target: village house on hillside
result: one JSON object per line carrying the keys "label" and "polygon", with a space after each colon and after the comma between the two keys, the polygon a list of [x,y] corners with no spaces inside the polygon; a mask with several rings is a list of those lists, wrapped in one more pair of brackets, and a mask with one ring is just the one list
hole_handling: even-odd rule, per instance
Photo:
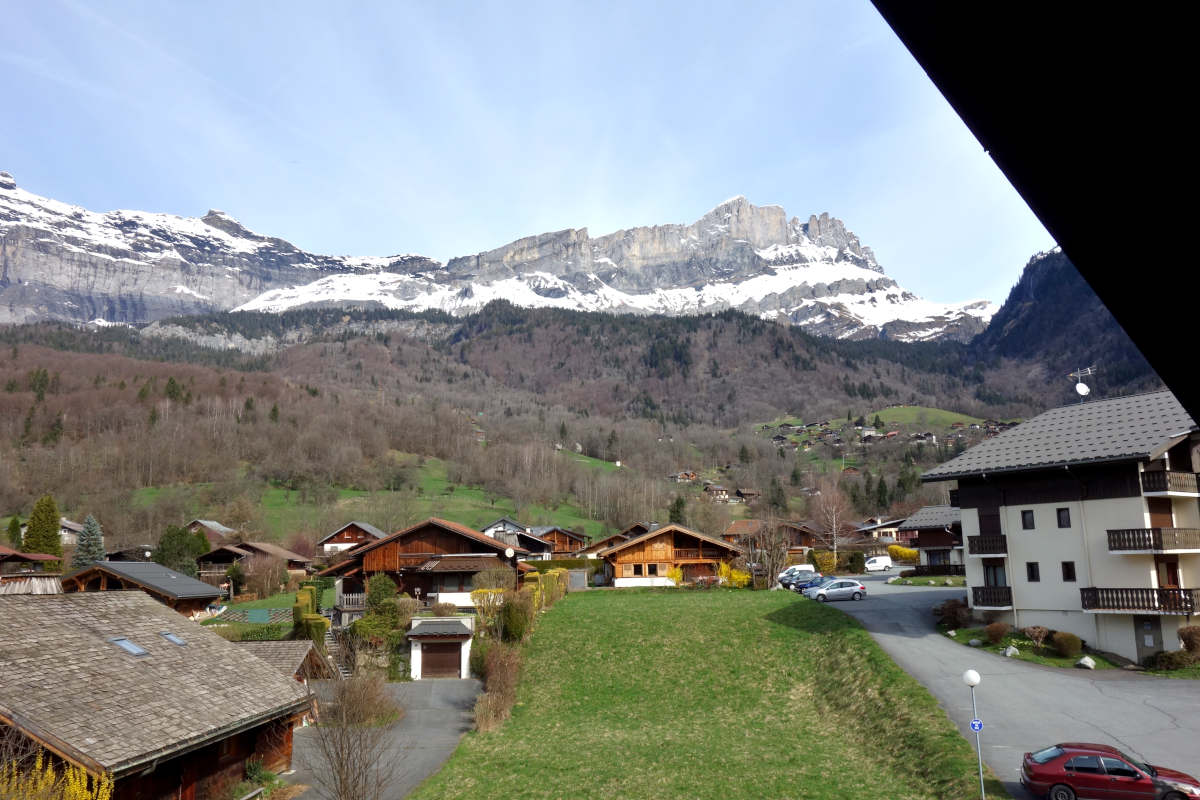
{"label": "village house on hillside", "polygon": [[250,760],[278,773],[291,767],[293,725],[310,709],[308,693],[299,683],[210,630],[190,622],[141,591],[0,596],[0,717],[22,736],[94,776],[109,774],[114,780],[113,800],[148,798],[204,798],[242,779]]}
{"label": "village house on hillside", "polygon": [[40,570],[43,564],[50,562],[60,562],[62,557],[50,554],[26,553],[13,549],[4,545],[0,545],[0,576],[21,572],[28,572],[35,568]]}
{"label": "village house on hillside", "polygon": [[673,585],[666,572],[673,568],[681,568],[684,582],[693,582],[699,578],[716,576],[719,562],[732,560],[743,553],[739,546],[673,524],[656,528],[613,545],[599,553],[606,563],[606,572],[616,587],[639,586],[666,586]]}
{"label": "village house on hillside", "polygon": [[201,532],[208,541],[210,548],[214,548],[233,538],[238,532],[216,521],[196,519],[184,526],[187,531],[194,533]]}
{"label": "village house on hillside", "polygon": [[317,541],[317,546],[321,548],[324,555],[328,556],[366,543],[384,538],[387,534],[368,523],[357,521],[352,521]]}
{"label": "village house on hillside", "polygon": [[242,562],[253,557],[264,557],[283,561],[290,576],[303,578],[307,569],[312,564],[313,559],[293,552],[270,542],[241,542],[236,544],[224,544],[207,553],[197,557],[198,576],[202,581],[218,584],[225,580],[226,571],[232,564]]}
{"label": "village house on hillside", "polygon": [[97,562],[62,578],[62,588],[65,593],[141,590],[168,607],[189,618],[195,620],[209,616],[206,609],[220,598],[221,592],[218,588],[153,562]]}
{"label": "village house on hillside", "polygon": [[915,546],[919,554],[919,563],[916,571],[918,575],[965,575],[961,519],[961,509],[950,505],[938,505],[922,507],[899,526],[900,535],[915,534]]}
{"label": "village house on hillside", "polygon": [[387,574],[397,585],[400,592],[426,602],[450,602],[461,608],[474,608],[470,596],[472,577],[479,572],[491,569],[532,570],[517,560],[530,554],[526,551],[454,522],[431,518],[384,538],[348,551],[346,559],[322,571],[319,575],[336,578],[334,625],[343,625],[362,615],[365,609],[365,586],[370,577],[377,574]]}
{"label": "village house on hillside", "polygon": [[1076,634],[1094,648],[1141,663],[1159,651],[1179,649],[1178,630],[1196,614],[1200,595],[1200,430],[1169,390],[1076,404],[1054,409],[981,443],[921,476],[925,482],[956,480],[963,535],[967,544],[966,572],[971,609],[1019,627],[1039,625]]}
{"label": "village house on hillside", "polygon": [[[74,548],[77,544],[79,535],[83,530],[83,525],[68,519],[65,517],[60,517],[59,523],[59,531],[60,543],[63,548]],[[28,523],[27,521],[20,524],[20,531],[23,540],[28,528]]]}
{"label": "village house on hillside", "polygon": [[549,559],[553,551],[553,545],[535,535],[530,527],[507,517],[502,517],[480,529],[485,536],[497,539],[513,547],[526,551],[522,559]]}
{"label": "village house on hillside", "polygon": [[551,544],[551,559],[570,558],[574,552],[587,545],[587,537],[580,533],[558,526],[536,526],[531,529],[531,533],[541,541]]}

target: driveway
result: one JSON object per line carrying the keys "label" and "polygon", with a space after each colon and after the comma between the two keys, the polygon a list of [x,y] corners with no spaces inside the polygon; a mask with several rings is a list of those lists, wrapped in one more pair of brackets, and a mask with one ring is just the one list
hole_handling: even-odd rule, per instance
{"label": "driveway", "polygon": [[965,595],[964,588],[923,588],[887,585],[885,574],[866,577],[867,599],[829,604],[859,619],[885,651],[933,694],[960,730],[972,743],[970,691],[960,679],[966,669],[977,669],[982,679],[976,691],[984,759],[1015,797],[1029,797],[1019,783],[1021,754],[1037,747],[1067,740],[1108,743],[1147,761],[1200,776],[1200,684],[1192,680],[1157,678],[1123,670],[1088,671],[1043,667],[976,650],[951,641],[937,632],[930,609],[947,598]]}
{"label": "driveway", "polygon": [[[456,748],[463,734],[472,727],[475,699],[482,690],[480,681],[445,679],[388,684],[394,698],[405,710],[405,716],[394,729],[388,756],[396,761],[395,778],[387,797],[401,798],[406,796],[428,777],[437,772]],[[289,783],[309,785],[313,787],[300,796],[304,800],[321,800],[327,797],[313,781],[311,771],[316,765],[315,728],[307,727],[295,731],[293,761],[295,772],[287,777]]]}

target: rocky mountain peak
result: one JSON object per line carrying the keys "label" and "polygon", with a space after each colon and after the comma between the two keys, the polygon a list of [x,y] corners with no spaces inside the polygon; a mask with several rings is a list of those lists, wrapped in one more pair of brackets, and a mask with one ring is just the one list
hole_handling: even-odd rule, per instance
{"label": "rocky mountain peak", "polygon": [[0,189],[12,190],[17,188],[15,180],[11,174],[5,171],[0,171]]}
{"label": "rocky mountain peak", "polygon": [[819,216],[811,214],[808,222],[799,227],[804,236],[817,245],[832,247],[851,254],[862,262],[858,265],[883,273],[883,271],[876,261],[872,250],[868,247],[863,247],[855,234],[847,229],[841,220],[824,212]]}
{"label": "rocky mountain peak", "polygon": [[256,234],[245,227],[235,219],[222,211],[214,209],[210,209],[205,216],[201,218],[204,223],[235,237],[255,241],[265,241],[267,237]]}

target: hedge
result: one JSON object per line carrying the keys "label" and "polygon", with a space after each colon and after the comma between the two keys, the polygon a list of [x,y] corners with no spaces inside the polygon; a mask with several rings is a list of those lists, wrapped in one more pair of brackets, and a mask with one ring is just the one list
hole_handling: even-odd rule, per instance
{"label": "hedge", "polygon": [[562,559],[538,561],[528,561],[524,563],[535,568],[539,572],[546,572],[557,568],[566,569],[574,569],[587,568],[589,576],[599,570],[601,559],[576,558],[578,559]]}
{"label": "hedge", "polygon": [[304,637],[313,641],[317,646],[319,650],[324,651],[324,636],[330,624],[328,619],[318,614],[310,614],[304,614],[301,624],[301,629]]}

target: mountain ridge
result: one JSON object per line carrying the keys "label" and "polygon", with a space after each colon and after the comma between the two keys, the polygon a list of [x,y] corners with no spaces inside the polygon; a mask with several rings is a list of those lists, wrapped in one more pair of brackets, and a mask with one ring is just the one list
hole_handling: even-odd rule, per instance
{"label": "mountain ridge", "polygon": [[283,239],[251,231],[226,213],[211,209],[202,218],[134,211],[95,212],[23,191],[9,173],[0,173],[0,323],[47,320],[145,323],[173,316],[235,309],[277,311],[306,306],[378,306],[387,308],[438,309],[461,316],[500,298],[527,307],[555,307],[639,314],[693,315],[731,309],[800,326],[816,334],[838,338],[968,339],[982,330],[994,309],[987,301],[947,304],[930,303],[898,287],[844,223],[827,213],[789,220],[781,206],[754,206],[742,195],[722,202],[691,225],[671,224],[624,229],[593,238],[585,228],[535,234],[490,250],[441,262],[415,254],[380,257],[327,256],[305,252]]}

